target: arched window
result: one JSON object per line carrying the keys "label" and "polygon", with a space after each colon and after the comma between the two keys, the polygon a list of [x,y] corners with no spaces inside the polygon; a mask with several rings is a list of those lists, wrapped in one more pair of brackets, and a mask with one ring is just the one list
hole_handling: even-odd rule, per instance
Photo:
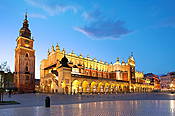
{"label": "arched window", "polygon": [[26,53],[26,57],[29,57],[29,55],[30,54]]}
{"label": "arched window", "polygon": [[30,71],[28,70],[28,66],[26,66],[26,72]]}

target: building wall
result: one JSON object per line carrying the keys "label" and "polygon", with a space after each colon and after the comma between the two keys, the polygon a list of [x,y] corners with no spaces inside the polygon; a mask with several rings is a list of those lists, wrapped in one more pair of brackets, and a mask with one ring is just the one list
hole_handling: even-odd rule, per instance
{"label": "building wall", "polygon": [[[83,66],[84,68],[84,70],[82,70],[81,74],[91,76],[101,77],[106,78],[116,78],[121,80],[125,79],[123,80],[129,81],[131,75],[130,72],[130,65],[127,63],[122,64],[118,65],[114,64],[110,64],[100,61],[95,60],[97,59],[92,59],[88,57],[84,58],[80,55],[80,56],[75,55],[77,54],[71,53],[69,54],[65,54],[71,64],[68,64],[73,66],[75,65],[79,65],[79,64]],[[52,50],[52,51],[48,53],[48,58],[41,61],[41,70],[52,65],[57,64],[61,59],[63,57],[64,51],[56,50]],[[47,73],[49,72],[47,71],[41,71],[41,77],[43,77],[44,72]],[[111,74],[112,72],[115,73],[114,72],[116,73],[117,71],[121,74]]]}
{"label": "building wall", "polygon": [[167,90],[175,90],[175,75],[170,74],[166,74],[168,75],[160,76],[160,79],[161,89],[166,91]]}
{"label": "building wall", "polygon": [[35,50],[33,50],[33,41],[34,40],[19,36],[17,39],[17,46],[15,50],[15,82],[16,87],[22,92],[30,92],[34,91],[35,85],[34,81],[35,77]]}
{"label": "building wall", "polygon": [[138,83],[142,82],[143,77],[144,79],[144,74],[141,72],[135,72],[135,74],[136,82],[140,82]]}

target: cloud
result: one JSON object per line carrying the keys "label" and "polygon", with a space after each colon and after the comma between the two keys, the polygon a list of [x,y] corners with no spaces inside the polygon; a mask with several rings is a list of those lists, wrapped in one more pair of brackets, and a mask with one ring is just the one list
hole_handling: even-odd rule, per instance
{"label": "cloud", "polygon": [[[86,35],[86,36],[93,37],[100,39],[108,38],[113,39],[117,39],[122,38],[120,37],[128,34],[132,32],[127,28],[125,26],[125,21],[119,20],[113,20],[109,19],[103,14],[99,10],[95,10],[91,12],[87,12],[81,11],[81,12],[85,12],[82,15],[85,20],[86,20],[87,24],[83,26],[74,27],[74,31],[75,30],[82,33]],[[69,0],[24,0],[28,3],[36,7],[40,8],[49,13],[49,15],[53,16],[58,14],[59,13],[70,11],[73,12],[77,12],[78,8],[83,8],[79,6],[81,5],[77,1]],[[38,18],[46,18],[45,16],[39,15],[33,15],[33,17]],[[75,5],[78,4],[80,5]],[[79,11],[80,13],[80,9]]]}
{"label": "cloud", "polygon": [[29,17],[35,18],[46,19],[47,17],[45,15],[33,13],[28,15],[30,16]]}
{"label": "cloud", "polygon": [[92,12],[84,12],[82,16],[85,17],[83,18],[89,21],[95,21],[99,19],[99,18],[103,18],[100,11],[98,10],[96,10]]}
{"label": "cloud", "polygon": [[83,15],[85,19],[89,21],[89,23],[81,27],[74,27],[74,30],[78,31],[82,33],[87,36],[92,37],[94,37],[98,39],[120,39],[122,35],[123,36],[126,35],[132,32],[132,31],[125,27],[125,22],[121,20],[113,20],[106,18],[108,17],[103,16],[101,12],[96,10],[95,12],[88,13],[84,13]]}
{"label": "cloud", "polygon": [[34,6],[42,9],[47,12],[52,16],[62,12],[70,11],[75,12],[77,11],[77,9],[76,5],[69,5],[71,4],[70,1],[64,0],[25,0],[26,2]]}
{"label": "cloud", "polygon": [[79,27],[74,27],[74,30],[78,31],[82,33],[87,36],[91,36],[91,33],[86,31],[83,29]]}

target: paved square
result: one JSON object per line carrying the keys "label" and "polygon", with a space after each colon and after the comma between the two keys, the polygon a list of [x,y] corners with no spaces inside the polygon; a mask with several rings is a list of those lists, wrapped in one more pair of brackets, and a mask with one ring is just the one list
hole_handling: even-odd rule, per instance
{"label": "paved square", "polygon": [[[159,93],[139,93],[117,94],[95,95],[69,95],[49,94],[38,93],[34,94],[18,94],[14,95],[10,98],[6,94],[4,98],[6,100],[14,100],[21,103],[22,104],[12,105],[0,105],[0,116],[175,116],[175,94]],[[45,108],[44,105],[44,101],[46,96],[50,96],[51,100],[51,108]]]}
{"label": "paved square", "polygon": [[14,108],[2,109],[0,109],[0,116],[174,116],[175,114],[175,100],[133,100],[131,101],[113,101],[97,102],[85,103],[79,104],[59,105],[54,105],[50,107],[52,108],[46,108],[41,106],[35,107]]}

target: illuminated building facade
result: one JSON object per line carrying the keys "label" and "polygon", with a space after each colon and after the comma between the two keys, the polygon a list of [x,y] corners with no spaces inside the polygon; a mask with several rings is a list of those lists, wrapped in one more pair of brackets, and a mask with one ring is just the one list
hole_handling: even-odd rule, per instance
{"label": "illuminated building facade", "polygon": [[78,55],[76,55],[72,50],[72,53],[66,53],[65,49],[61,50],[60,49],[59,45],[57,43],[56,47],[52,46],[51,50],[52,51],[48,50],[48,58],[41,61],[40,70],[40,88],[42,92],[59,93],[69,94],[84,93],[105,93],[128,92],[148,92],[153,90],[154,86],[150,85],[146,85],[136,82],[135,73],[136,75],[135,68],[135,61],[133,55],[129,57],[127,62],[124,61],[120,62],[118,57],[114,64],[108,64],[107,62],[99,61],[95,58],[91,59],[88,55],[87,57],[83,57],[82,54]]}
{"label": "illuminated building facade", "polygon": [[171,91],[171,90],[175,91],[175,72],[170,72],[166,75],[160,76],[160,80],[161,88],[162,91]]}
{"label": "illuminated building facade", "polygon": [[33,92],[35,89],[35,50],[33,48],[33,44],[34,40],[31,37],[31,30],[30,32],[27,16],[27,14],[26,13],[22,28],[20,30],[18,38],[16,39],[17,43],[17,45],[15,51],[15,70],[14,81],[15,85],[18,89],[19,92]]}
{"label": "illuminated building facade", "polygon": [[158,76],[159,75],[156,75],[152,73],[148,73],[144,75],[145,82],[143,83],[145,84],[149,84],[147,85],[151,84],[149,85],[154,85],[154,90],[160,90],[161,89],[160,86],[160,80]]}
{"label": "illuminated building facade", "polygon": [[144,74],[141,72],[136,71],[135,74],[135,79],[137,83],[144,83]]}

